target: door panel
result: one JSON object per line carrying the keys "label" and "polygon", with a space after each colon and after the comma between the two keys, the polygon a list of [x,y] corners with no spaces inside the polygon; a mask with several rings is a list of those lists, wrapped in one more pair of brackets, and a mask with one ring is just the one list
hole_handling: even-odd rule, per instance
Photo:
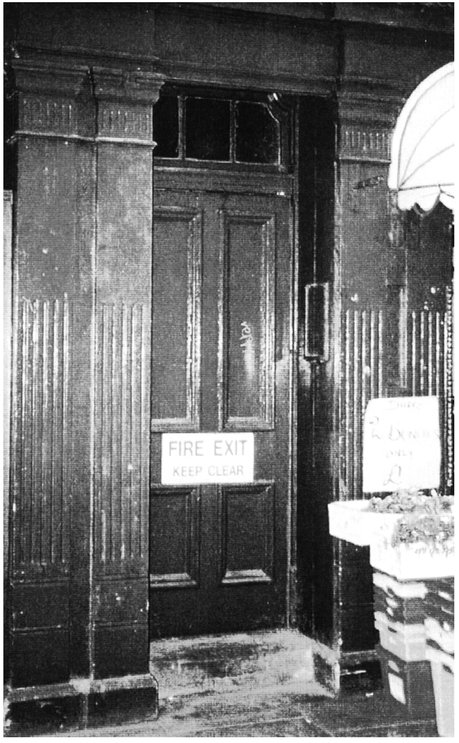
{"label": "door panel", "polygon": [[222,562],[222,584],[253,583],[272,583],[274,574],[274,483],[242,487],[233,487],[229,486],[222,488],[222,542],[221,546]]}
{"label": "door panel", "polygon": [[177,206],[155,208],[155,248],[153,252],[153,293],[154,303],[152,319],[152,334],[154,341],[152,349],[152,428],[159,431],[199,430],[200,366],[200,318],[202,235],[201,212]]}
{"label": "door panel", "polygon": [[[220,407],[223,411],[223,429],[230,431],[273,429],[274,420],[274,296],[275,274],[274,256],[275,236],[275,219],[271,212],[266,215],[224,211],[222,215],[223,227],[223,258],[220,309],[221,313],[223,378],[219,388],[225,393]],[[242,198],[241,207],[247,207]]]}
{"label": "door panel", "polygon": [[172,488],[155,492],[154,507],[155,519],[151,521],[150,538],[150,585],[156,589],[192,587],[198,586],[199,570],[199,494],[195,488]]}
{"label": "door panel", "polygon": [[[255,192],[239,194],[217,189],[215,172],[208,190],[203,190],[201,172],[198,191],[191,175],[185,175],[187,188],[156,187],[153,274],[152,400],[153,404],[150,519],[150,635],[156,637],[242,630],[283,625],[287,614],[287,594],[290,496],[289,459],[290,398],[289,393],[289,354],[291,283],[290,197]],[[161,433],[168,431],[255,431],[255,482],[242,485],[161,486]]]}

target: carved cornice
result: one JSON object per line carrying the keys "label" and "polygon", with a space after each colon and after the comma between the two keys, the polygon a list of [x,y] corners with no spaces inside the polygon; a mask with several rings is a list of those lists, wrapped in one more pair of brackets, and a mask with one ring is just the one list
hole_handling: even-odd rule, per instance
{"label": "carved cornice", "polygon": [[86,65],[73,63],[69,60],[60,60],[52,58],[34,58],[26,59],[14,57],[10,63],[14,73],[16,91],[23,93],[33,93],[63,97],[76,98],[87,84],[89,69]]}
{"label": "carved cornice", "polygon": [[128,70],[116,68],[93,66],[92,71],[95,97],[99,100],[119,100],[152,105],[157,101],[160,89],[165,79],[164,75],[140,69],[134,70]]}

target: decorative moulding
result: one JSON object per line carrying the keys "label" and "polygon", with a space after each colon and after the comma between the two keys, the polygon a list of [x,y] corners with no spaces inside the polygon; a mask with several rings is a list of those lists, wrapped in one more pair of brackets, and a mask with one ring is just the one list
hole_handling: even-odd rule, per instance
{"label": "decorative moulding", "polygon": [[119,100],[152,105],[158,100],[160,90],[166,77],[162,74],[140,69],[132,70],[121,68],[94,66],[91,70],[95,97],[99,100]]}
{"label": "decorative moulding", "polygon": [[87,87],[89,75],[89,66],[71,60],[48,56],[38,58],[34,57],[26,58],[14,57],[9,61],[14,73],[14,83],[17,91],[23,93],[33,93],[56,96],[75,98],[81,91]]}
{"label": "decorative moulding", "polygon": [[360,161],[365,160],[388,163],[390,162],[390,153],[391,133],[389,129],[384,129],[354,124],[346,123],[342,125],[340,132],[340,140],[339,155],[341,159],[356,159]]}

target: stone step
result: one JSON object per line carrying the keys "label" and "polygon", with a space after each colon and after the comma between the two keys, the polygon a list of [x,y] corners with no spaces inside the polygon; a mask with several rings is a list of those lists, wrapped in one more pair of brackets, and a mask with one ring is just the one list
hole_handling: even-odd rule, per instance
{"label": "stone step", "polygon": [[313,657],[312,653],[313,641],[294,630],[269,630],[256,632],[167,639],[153,641],[150,646],[150,670],[159,683],[161,698],[167,698],[179,695],[218,691],[280,686],[303,693],[314,681]]}

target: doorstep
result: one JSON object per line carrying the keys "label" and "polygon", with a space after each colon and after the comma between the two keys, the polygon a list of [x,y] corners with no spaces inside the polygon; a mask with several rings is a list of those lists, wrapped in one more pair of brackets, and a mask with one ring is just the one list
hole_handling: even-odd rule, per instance
{"label": "doorstep", "polygon": [[161,700],[186,694],[243,689],[249,690],[267,687],[288,687],[292,690],[303,691],[306,685],[314,681],[313,641],[295,630],[268,630],[246,633],[227,634],[160,640],[153,641],[150,645],[150,672],[159,682]]}

